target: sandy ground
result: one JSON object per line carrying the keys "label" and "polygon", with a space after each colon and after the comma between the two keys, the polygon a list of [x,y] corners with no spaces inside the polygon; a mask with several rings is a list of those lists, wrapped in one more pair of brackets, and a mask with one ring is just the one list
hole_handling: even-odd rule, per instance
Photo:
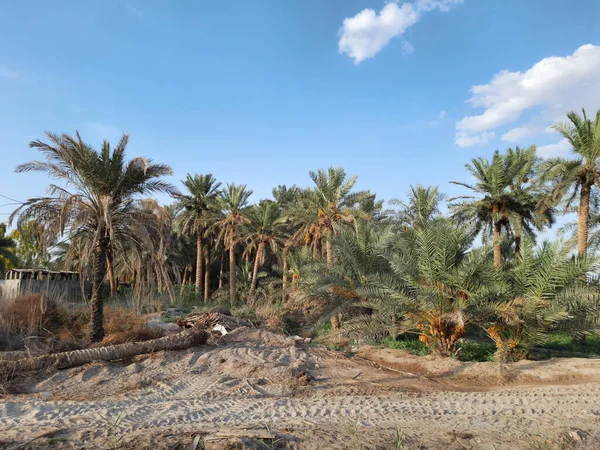
{"label": "sandy ground", "polygon": [[[0,448],[115,448],[190,449],[197,441],[199,450],[206,439],[206,448],[391,449],[541,449],[600,448],[600,360],[563,359],[540,362],[526,361],[502,367],[491,363],[463,363],[449,359],[413,356],[403,351],[362,347],[355,355],[347,356],[262,330],[240,328],[215,345],[178,352],[159,353],[120,363],[98,363],[25,380],[20,385],[24,393],[0,398]],[[263,439],[273,434],[274,440]]]}

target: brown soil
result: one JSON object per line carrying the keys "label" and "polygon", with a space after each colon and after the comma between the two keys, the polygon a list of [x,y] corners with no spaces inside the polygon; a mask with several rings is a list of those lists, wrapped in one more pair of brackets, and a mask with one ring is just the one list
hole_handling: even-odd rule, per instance
{"label": "brown soil", "polygon": [[300,344],[290,338],[263,330],[239,328],[212,345],[179,352],[164,352],[117,363],[98,363],[21,380],[22,394],[3,397],[0,402],[0,448],[150,448],[154,449],[191,448],[194,441],[206,442],[206,448],[383,449],[403,448],[456,449],[600,448],[600,360],[565,359],[540,362],[525,361],[500,367],[492,363],[462,363],[456,360],[414,356],[400,350],[379,349],[363,346],[355,355],[345,355],[314,345]]}

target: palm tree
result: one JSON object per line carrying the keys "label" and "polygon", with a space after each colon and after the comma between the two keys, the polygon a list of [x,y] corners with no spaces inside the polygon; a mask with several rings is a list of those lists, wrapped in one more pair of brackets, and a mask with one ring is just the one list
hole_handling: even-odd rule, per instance
{"label": "palm tree", "polygon": [[477,184],[471,185],[463,182],[451,181],[451,183],[466,187],[476,195],[466,196],[461,196],[450,199],[450,201],[463,200],[450,205],[454,218],[462,222],[469,222],[473,224],[476,232],[483,231],[485,236],[493,233],[494,255],[494,266],[499,267],[502,263],[501,239],[502,228],[510,233],[510,217],[514,215],[518,216],[524,221],[534,221],[533,212],[527,205],[522,192],[516,192],[510,189],[514,177],[513,172],[514,168],[512,161],[495,151],[491,162],[486,158],[481,158],[472,159],[471,163],[465,166],[475,179]]}
{"label": "palm tree", "polygon": [[223,214],[222,219],[215,224],[220,229],[218,237],[218,240],[223,240],[225,246],[229,251],[229,270],[230,300],[233,305],[237,302],[236,281],[236,260],[235,249],[240,237],[239,232],[240,227],[248,221],[244,214],[244,210],[247,206],[249,197],[252,195],[253,191],[247,189],[246,185],[237,185],[228,183],[226,187],[220,191],[219,204]]}
{"label": "palm tree", "polygon": [[543,203],[553,205],[561,201],[565,202],[565,213],[569,209],[579,194],[579,200],[577,238],[578,256],[583,257],[587,255],[590,212],[590,200],[594,190],[600,188],[600,109],[593,121],[588,119],[584,109],[582,117],[572,111],[567,114],[570,123],[561,123],[554,125],[554,129],[560,133],[570,144],[578,159],[570,160],[559,158],[547,160],[543,165],[541,171],[544,181],[550,182],[551,186]]}
{"label": "palm tree", "polygon": [[[333,238],[335,257],[332,263],[327,265],[321,262],[308,263],[300,259],[299,263],[304,263],[304,276],[301,281],[306,294],[306,298],[321,303],[323,307],[322,318],[329,318],[334,329],[338,329],[340,325],[340,314],[364,300],[368,294],[368,285],[371,278],[376,274],[382,276],[389,275],[390,269],[389,263],[384,255],[394,236],[390,225],[376,225],[369,221],[362,219],[355,219],[351,225],[340,228]],[[380,327],[379,322],[377,327],[380,333],[388,329],[384,326]],[[301,258],[302,254],[296,254],[294,259]],[[389,320],[388,325],[392,324],[394,320]],[[297,263],[291,267],[301,265]]]}
{"label": "palm tree", "polygon": [[509,147],[504,156],[510,169],[511,178],[510,189],[518,199],[525,214],[519,213],[512,213],[510,219],[514,233],[514,247],[515,259],[519,258],[522,240],[524,232],[534,243],[536,238],[535,230],[542,231],[545,226],[551,226],[554,222],[554,208],[539,203],[542,196],[541,188],[537,179],[537,171],[540,161],[536,154],[536,149],[534,145],[524,149],[517,147],[513,150]]}
{"label": "palm tree", "polygon": [[295,184],[288,188],[286,185],[278,185],[277,187],[272,189],[272,194],[275,201],[285,210],[296,205],[301,191]]}
{"label": "palm tree", "polygon": [[333,261],[332,239],[335,232],[334,225],[339,222],[351,223],[353,218],[351,209],[363,198],[370,194],[363,192],[351,192],[357,180],[357,176],[347,177],[345,170],[341,167],[335,168],[331,167],[327,170],[321,169],[316,172],[308,172],[315,185],[311,190],[306,191],[300,200],[301,206],[296,214],[296,219],[304,225],[303,230],[308,242],[313,241],[316,245],[320,245],[321,239],[325,237],[327,262],[330,265]]}
{"label": "palm tree", "polygon": [[425,226],[433,220],[441,216],[440,205],[447,198],[446,194],[439,192],[439,186],[431,186],[425,187],[419,185],[415,186],[410,186],[410,190],[408,193],[408,202],[404,202],[399,199],[391,199],[389,203],[395,206],[399,206],[400,210],[393,213],[394,222],[403,227],[415,228]]}
{"label": "palm tree", "polygon": [[375,274],[366,285],[368,298],[377,304],[379,309],[394,307],[402,316],[404,331],[417,333],[420,340],[433,350],[444,356],[454,354],[459,339],[463,336],[468,325],[477,320],[472,309],[495,288],[499,271],[493,270],[489,262],[489,252],[485,249],[470,250],[475,236],[472,229],[464,225],[459,226],[445,219],[437,219],[426,226],[398,236],[398,240],[388,258],[391,269],[391,274]]}
{"label": "palm tree", "polygon": [[158,192],[174,194],[176,189],[160,178],[172,173],[170,166],[154,163],[149,159],[138,157],[127,162],[124,158],[129,135],[123,135],[116,147],[112,150],[108,140],[104,142],[99,152],[82,140],[78,132],[75,136],[47,133],[48,143],[38,140],[30,142],[30,147],[38,149],[45,157],[46,161],[33,161],[16,167],[16,172],[39,171],[63,182],[63,187],[52,183],[48,188],[49,196],[29,199],[12,214],[11,220],[18,218],[17,225],[21,226],[31,220],[45,224],[45,242],[53,242],[66,233],[70,241],[86,242],[87,254],[86,260],[92,268],[92,285],[90,338],[92,342],[101,341],[104,337],[103,314],[103,292],[102,285],[107,273],[107,254],[115,254],[115,244],[128,243],[149,249],[153,249],[152,233],[148,227],[149,214],[141,208],[136,197]]}
{"label": "palm tree", "polygon": [[259,206],[255,206],[249,209],[247,213],[248,223],[246,226],[246,239],[256,247],[256,252],[249,297],[252,298],[256,289],[258,273],[260,266],[264,264],[266,249],[269,248],[273,254],[278,254],[280,248],[285,245],[285,229],[288,221],[283,217],[281,208],[275,203],[269,202],[263,202]]}
{"label": "palm tree", "polygon": [[497,359],[501,361],[520,359],[527,356],[530,349],[545,342],[547,332],[553,330],[585,332],[594,328],[597,324],[600,313],[599,291],[595,285],[588,280],[588,273],[597,270],[598,260],[592,257],[584,258],[574,258],[570,256],[571,248],[560,241],[552,243],[545,242],[535,249],[531,240],[526,240],[520,259],[502,273],[503,287],[498,294],[482,305],[482,309],[479,313],[483,320],[482,324],[497,347]]}
{"label": "palm tree", "polygon": [[188,235],[194,235],[196,238],[196,249],[197,251],[196,264],[195,292],[197,296],[200,292],[203,281],[203,266],[205,259],[205,255],[203,249],[203,244],[206,231],[209,227],[211,218],[214,218],[217,208],[218,189],[221,185],[211,174],[203,175],[197,175],[192,176],[188,174],[186,179],[182,181],[189,194],[179,196],[176,208],[178,212],[176,223],[181,233]]}

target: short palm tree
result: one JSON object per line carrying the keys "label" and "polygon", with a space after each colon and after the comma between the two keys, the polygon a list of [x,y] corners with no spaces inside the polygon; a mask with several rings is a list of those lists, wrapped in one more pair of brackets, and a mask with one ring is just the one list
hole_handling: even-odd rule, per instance
{"label": "short palm tree", "polygon": [[566,114],[570,122],[557,124],[553,127],[569,142],[577,159],[569,160],[561,158],[548,159],[542,166],[541,173],[544,181],[550,182],[550,188],[545,199],[545,204],[554,205],[563,200],[567,212],[577,197],[579,197],[577,236],[578,255],[582,257],[587,254],[590,212],[590,201],[593,196],[593,191],[600,188],[600,109],[596,114],[594,120],[588,119],[584,109],[582,117],[574,112]]}
{"label": "short palm tree", "polygon": [[222,240],[229,253],[229,276],[230,300],[233,305],[237,302],[236,271],[236,257],[235,250],[240,237],[241,226],[248,222],[244,211],[248,204],[248,200],[254,191],[247,189],[246,185],[236,185],[232,183],[220,190],[219,205],[223,215],[220,221],[214,225],[219,229],[218,240]]}
{"label": "short palm tree", "polygon": [[502,252],[501,248],[502,230],[510,231],[510,216],[517,216],[526,222],[534,222],[533,211],[528,206],[521,192],[516,192],[511,188],[514,176],[512,162],[496,150],[490,162],[487,158],[476,158],[465,166],[477,182],[473,185],[453,180],[451,183],[465,187],[472,191],[474,195],[451,198],[450,208],[455,219],[473,224],[476,232],[483,231],[485,237],[493,234],[494,256],[494,266],[499,267],[502,263]]}
{"label": "short palm tree", "polygon": [[369,297],[380,304],[391,304],[404,313],[405,330],[417,332],[420,340],[433,350],[445,357],[455,352],[458,340],[463,336],[468,325],[476,321],[472,309],[491,290],[495,289],[498,273],[490,266],[489,255],[486,249],[470,250],[475,234],[468,226],[457,226],[453,223],[444,219],[437,219],[426,226],[400,236],[389,259],[393,274],[389,276],[376,275],[370,282],[371,286]]}
{"label": "short palm tree", "polygon": [[218,206],[218,191],[221,185],[212,174],[200,175],[197,174],[193,176],[188,173],[187,178],[181,182],[189,193],[179,196],[176,208],[177,209],[176,226],[182,234],[195,236],[196,240],[196,249],[197,253],[196,260],[195,294],[199,295],[203,281],[203,274],[205,257],[203,246],[206,231],[215,217]]}
{"label": "short palm tree", "polygon": [[264,264],[267,249],[270,249],[273,254],[278,255],[280,250],[285,244],[287,221],[283,215],[281,209],[278,204],[271,202],[263,202],[258,206],[254,206],[247,211],[248,222],[246,226],[245,235],[246,239],[256,248],[256,253],[249,295],[250,299],[253,296],[257,285],[257,278],[260,266]]}
{"label": "short palm tree", "polygon": [[588,280],[588,273],[597,270],[598,260],[592,257],[584,258],[574,258],[570,256],[570,247],[559,241],[552,243],[545,242],[538,248],[534,248],[531,240],[526,240],[520,259],[502,273],[503,287],[495,297],[482,304],[483,309],[480,313],[484,327],[497,346],[497,359],[501,361],[520,359],[527,356],[530,349],[545,342],[547,332],[554,330],[585,332],[596,326],[600,317],[600,292],[595,285]]}
{"label": "short palm tree", "polygon": [[[334,328],[339,328],[340,324],[339,316],[353,306],[365,301],[369,291],[368,286],[370,279],[377,274],[381,276],[389,275],[390,269],[389,263],[385,256],[386,249],[390,244],[394,236],[390,225],[376,225],[369,221],[357,219],[348,226],[341,227],[333,238],[335,258],[332,263],[327,265],[321,262],[305,263],[304,277],[301,281],[303,289],[306,293],[305,298],[320,303],[323,311],[321,317],[330,319]],[[378,326],[380,332],[387,330]],[[393,320],[389,320],[388,325],[393,324]]]}
{"label": "short palm tree", "polygon": [[39,171],[60,181],[63,185],[51,184],[48,188],[49,196],[29,199],[12,214],[11,220],[17,218],[17,225],[21,226],[31,220],[45,224],[45,240],[52,243],[60,236],[66,234],[70,241],[86,242],[88,253],[87,261],[92,268],[92,283],[90,340],[94,342],[102,340],[104,336],[103,315],[103,302],[104,296],[102,286],[107,270],[107,254],[115,254],[114,244],[127,242],[134,243],[151,250],[153,243],[147,224],[148,216],[139,206],[137,197],[158,192],[173,194],[176,190],[161,178],[172,173],[170,166],[154,163],[149,159],[138,157],[126,162],[125,154],[129,136],[124,135],[113,150],[106,140],[99,152],[84,142],[78,132],[75,136],[47,133],[48,143],[38,140],[30,142],[30,147],[38,149],[45,157],[45,161],[34,161],[17,166],[16,172]]}

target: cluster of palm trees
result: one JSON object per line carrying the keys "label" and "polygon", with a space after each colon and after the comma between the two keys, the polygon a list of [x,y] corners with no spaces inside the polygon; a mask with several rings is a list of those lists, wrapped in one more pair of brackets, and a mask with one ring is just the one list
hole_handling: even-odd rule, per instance
{"label": "cluster of palm trees", "polygon": [[[355,191],[356,176],[348,176],[342,168],[330,168],[308,173],[313,183],[309,188],[278,186],[270,199],[250,204],[252,192],[246,185],[222,184],[211,174],[186,176],[181,193],[163,179],[172,169],[144,158],[125,159],[126,135],[113,150],[106,141],[99,152],[76,136],[47,134],[48,142],[34,141],[31,146],[40,150],[46,159],[21,165],[16,171],[41,171],[62,182],[50,185],[47,196],[28,200],[11,216],[19,229],[32,222],[44,224],[43,239],[47,247],[62,248],[64,263],[88,275],[92,282],[91,341],[103,339],[102,312],[106,281],[113,294],[122,279],[134,285],[139,302],[154,289],[175,298],[174,284],[193,284],[197,301],[222,298],[227,283],[229,303],[253,302],[259,295],[317,306],[322,318],[330,317],[334,326],[360,336],[416,331],[423,341],[443,354],[455,352],[457,342],[471,324],[482,325],[501,350],[512,354],[536,341],[551,327],[575,326],[583,332],[594,324],[596,292],[584,275],[595,268],[595,259],[586,253],[600,244],[600,236],[588,229],[599,220],[596,211],[600,149],[600,110],[594,121],[570,112],[569,123],[555,127],[571,143],[577,159],[539,159],[534,147],[496,152],[490,160],[479,157],[466,166],[474,183],[454,182],[470,190],[470,195],[450,199],[449,212],[443,215],[445,196],[437,187],[412,187],[407,201],[391,200],[392,210],[383,210],[383,202],[367,191]],[[534,248],[536,234],[551,225],[559,208],[570,212],[578,202],[578,221],[575,227],[578,256],[571,259],[569,241]],[[164,208],[146,196],[164,192],[174,197],[174,203]],[[475,237],[482,236],[484,245],[474,249]]]}

